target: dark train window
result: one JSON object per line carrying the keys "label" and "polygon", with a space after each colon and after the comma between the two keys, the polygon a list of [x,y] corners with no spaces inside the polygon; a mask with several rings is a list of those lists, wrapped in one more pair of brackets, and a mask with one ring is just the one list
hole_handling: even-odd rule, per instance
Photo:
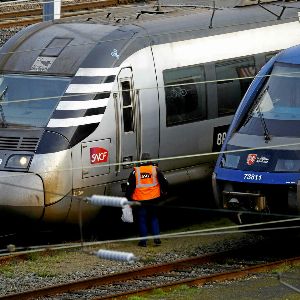
{"label": "dark train window", "polygon": [[134,131],[134,124],[133,105],[133,96],[132,89],[130,81],[123,81],[121,82],[121,86],[122,92],[121,90],[123,102],[122,104],[123,106],[123,118],[124,132],[129,132]]}
{"label": "dark train window", "polygon": [[267,62],[274,56],[279,52],[277,51],[273,51],[275,52],[267,53],[265,56],[265,61]]}
{"label": "dark train window", "polygon": [[227,115],[234,114],[242,98],[257,72],[256,71],[254,59],[253,57],[224,61],[216,64],[217,93],[218,95],[218,115],[223,116]]}
{"label": "dark train window", "polygon": [[41,54],[41,56],[47,56],[54,57],[58,57],[60,54],[65,48],[73,39],[69,38],[54,38],[47,46],[43,51]]}
{"label": "dark train window", "polygon": [[166,113],[166,125],[171,126],[205,119],[207,115],[206,110],[206,89],[204,73],[204,68],[201,66],[194,66],[190,67],[184,67],[175,69],[165,70],[163,73],[165,89]]}

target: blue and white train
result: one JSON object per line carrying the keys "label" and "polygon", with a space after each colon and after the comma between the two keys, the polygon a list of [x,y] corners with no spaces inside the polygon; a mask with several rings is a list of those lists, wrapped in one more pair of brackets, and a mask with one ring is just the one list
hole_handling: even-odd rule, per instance
{"label": "blue and white train", "polygon": [[218,207],[239,211],[236,220],[240,223],[246,223],[256,221],[264,217],[278,217],[278,215],[299,215],[300,211],[300,97],[300,46],[295,46],[281,52],[269,61],[260,71],[245,95],[235,115],[216,165],[213,176],[214,193]]}
{"label": "blue and white train", "polygon": [[[126,181],[130,171],[130,163],[139,160],[142,152],[149,152],[154,159],[161,159],[159,166],[165,173],[171,186],[210,177],[216,160],[216,155],[198,155],[219,151],[225,135],[237,106],[256,72],[278,51],[300,43],[300,26],[297,13],[300,8],[299,2],[264,4],[268,10],[255,6],[212,9],[200,7],[182,9],[175,7],[160,12],[150,6],[135,7],[135,17],[130,19],[130,7],[114,8],[101,22],[97,14],[79,19],[71,18],[40,23],[23,29],[4,44],[0,53],[0,215],[19,217],[9,219],[13,223],[21,218],[48,223],[78,223],[79,199],[93,194],[114,195],[123,195],[121,185]],[[89,220],[97,215],[100,208],[84,203],[82,207],[82,221]],[[164,159],[180,155],[180,159]]]}

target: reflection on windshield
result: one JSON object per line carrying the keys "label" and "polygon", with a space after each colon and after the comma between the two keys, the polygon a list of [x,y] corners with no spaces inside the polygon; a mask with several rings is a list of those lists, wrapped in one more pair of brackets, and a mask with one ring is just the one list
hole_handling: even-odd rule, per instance
{"label": "reflection on windshield", "polygon": [[2,97],[1,105],[2,109],[2,120],[8,127],[17,126],[43,127],[46,126],[61,97],[65,91],[70,80],[70,78],[62,78],[42,76],[16,75],[5,75],[0,78],[0,91],[6,90]]}
{"label": "reflection on windshield", "polygon": [[260,112],[263,113],[264,119],[291,120],[300,120],[300,65],[275,64],[275,65],[269,79],[266,84],[268,88],[263,91],[265,92],[258,97],[262,98],[255,102],[255,108],[250,112],[250,117],[259,117]]}
{"label": "reflection on windshield", "polygon": [[3,109],[1,101],[2,102],[4,99],[5,94],[6,96],[7,88],[8,88],[7,85],[1,93],[0,98],[0,111],[2,122],[2,127],[5,128],[7,127],[7,125]]}

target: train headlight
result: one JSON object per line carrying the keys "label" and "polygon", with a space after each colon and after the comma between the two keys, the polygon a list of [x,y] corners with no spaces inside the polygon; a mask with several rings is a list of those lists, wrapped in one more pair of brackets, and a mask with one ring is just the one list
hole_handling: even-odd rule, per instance
{"label": "train headlight", "polygon": [[16,154],[18,155],[13,155],[8,158],[5,168],[22,169],[28,169],[30,162],[32,158],[32,155],[26,155],[28,154],[22,155]]}

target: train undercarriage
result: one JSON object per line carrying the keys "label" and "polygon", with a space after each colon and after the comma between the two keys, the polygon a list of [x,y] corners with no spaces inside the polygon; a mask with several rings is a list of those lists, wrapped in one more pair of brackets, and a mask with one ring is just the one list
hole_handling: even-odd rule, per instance
{"label": "train undercarriage", "polygon": [[220,190],[219,197],[220,200],[219,207],[227,210],[230,215],[230,217],[236,224],[244,224],[290,218],[299,216],[300,208],[300,185],[289,185],[291,186],[283,185],[252,185],[241,183],[226,182]]}

